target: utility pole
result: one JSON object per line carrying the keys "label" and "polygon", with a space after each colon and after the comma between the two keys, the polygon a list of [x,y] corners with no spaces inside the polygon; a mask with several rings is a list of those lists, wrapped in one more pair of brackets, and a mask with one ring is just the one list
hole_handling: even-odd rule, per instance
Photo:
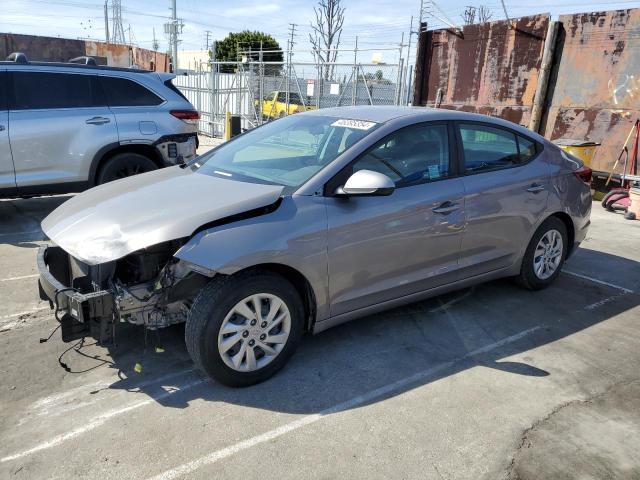
{"label": "utility pole", "polygon": [[158,51],[159,47],[159,43],[157,40],[155,32],[155,28],[153,28],[153,40],[152,47],[154,51]]}
{"label": "utility pole", "polygon": [[108,44],[110,40],[109,36],[109,32],[108,11],[108,0],[105,0],[104,7],[104,11],[105,31],[105,40]]}
{"label": "utility pole", "polygon": [[177,49],[179,41],[178,36],[182,31],[184,24],[177,17],[176,0],[172,0],[171,7],[172,14],[169,22],[164,24],[165,32],[169,37],[169,43],[172,59],[173,71],[177,73],[178,67],[178,62]]}
{"label": "utility pole", "polygon": [[206,35],[205,40],[205,50],[209,51],[209,46],[210,36],[212,32],[210,30],[206,30],[205,35]]}
{"label": "utility pole", "polygon": [[172,35],[172,53],[174,65],[174,72],[178,72],[178,60],[177,51],[178,41],[177,36],[178,38],[177,27],[178,22],[177,19],[177,11],[176,0],[172,0],[172,27],[171,31]]}

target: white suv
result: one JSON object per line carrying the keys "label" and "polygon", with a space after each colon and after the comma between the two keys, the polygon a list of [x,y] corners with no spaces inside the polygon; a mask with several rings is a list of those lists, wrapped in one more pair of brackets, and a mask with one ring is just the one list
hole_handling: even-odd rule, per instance
{"label": "white suv", "polygon": [[141,70],[99,66],[89,57],[72,60],[79,63],[61,63],[29,62],[23,54],[13,54],[0,64],[0,197],[28,196],[45,194],[78,192],[99,184],[143,172],[188,161],[195,157],[199,114],[171,82],[175,75]]}

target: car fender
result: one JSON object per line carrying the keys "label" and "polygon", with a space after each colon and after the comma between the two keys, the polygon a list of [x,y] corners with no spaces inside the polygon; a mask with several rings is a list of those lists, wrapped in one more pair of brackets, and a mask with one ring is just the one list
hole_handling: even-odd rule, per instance
{"label": "car fender", "polygon": [[205,228],[195,234],[173,255],[178,259],[213,273],[231,275],[245,269],[267,264],[275,264],[287,266],[297,271],[306,278],[313,292],[316,302],[316,320],[321,321],[329,316],[327,240],[327,215],[324,197],[317,197],[293,195],[283,197],[278,209],[269,213],[209,228]]}

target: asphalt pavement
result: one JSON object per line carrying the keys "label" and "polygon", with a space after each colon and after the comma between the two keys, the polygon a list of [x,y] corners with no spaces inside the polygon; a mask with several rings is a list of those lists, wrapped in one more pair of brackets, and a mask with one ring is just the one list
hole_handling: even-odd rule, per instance
{"label": "asphalt pavement", "polygon": [[183,343],[184,328],[177,326],[146,337],[140,328],[130,327],[116,338],[116,345],[102,348],[88,340],[82,344],[63,344],[57,331],[48,342],[40,343],[57,325],[47,305],[38,301],[35,256],[44,240],[38,222],[69,196],[0,200],[0,478],[31,479],[153,479],[268,478],[289,479],[379,478],[462,479],[640,478],[640,247],[640,221],[631,222],[594,204],[592,227],[586,241],[551,288],[538,292],[525,291],[504,279],[361,319],[304,339],[289,365],[271,380],[248,389],[230,389],[210,381],[195,370]]}

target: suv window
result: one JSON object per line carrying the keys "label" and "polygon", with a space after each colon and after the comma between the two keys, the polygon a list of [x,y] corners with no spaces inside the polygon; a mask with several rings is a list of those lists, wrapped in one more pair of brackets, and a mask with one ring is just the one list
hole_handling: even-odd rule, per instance
{"label": "suv window", "polygon": [[481,171],[495,170],[525,163],[536,155],[537,149],[535,142],[508,130],[485,125],[469,124],[462,123],[459,127],[464,156],[464,167],[465,173],[473,173]]}
{"label": "suv window", "polygon": [[98,103],[94,98],[95,82],[95,77],[91,75],[67,73],[32,72],[13,72],[14,98],[12,109],[20,110],[29,109],[46,109],[91,107]]}
{"label": "suv window", "polygon": [[154,106],[162,103],[163,99],[143,86],[133,81],[124,78],[100,76],[100,80],[110,106],[118,107],[119,106]]}
{"label": "suv window", "polygon": [[381,141],[353,164],[353,172],[364,169],[380,172],[393,179],[397,188],[446,178],[450,175],[449,163],[449,141],[447,124],[422,124],[408,127],[393,133]]}
{"label": "suv window", "polygon": [[7,100],[7,85],[8,77],[5,72],[0,72],[0,110],[6,110],[7,106],[6,102]]}

